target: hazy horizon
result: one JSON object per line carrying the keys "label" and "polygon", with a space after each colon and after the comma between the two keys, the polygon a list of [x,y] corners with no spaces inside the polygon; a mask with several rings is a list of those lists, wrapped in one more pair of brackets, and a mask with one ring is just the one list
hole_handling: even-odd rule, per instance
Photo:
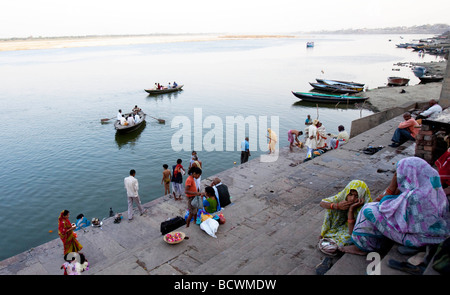
{"label": "hazy horizon", "polygon": [[253,0],[244,1],[232,0],[218,3],[204,0],[193,0],[189,1],[175,0],[168,3],[160,0],[130,0],[125,3],[117,0],[73,1],[41,0],[17,0],[3,3],[0,12],[0,38],[56,37],[71,36],[93,36],[176,34],[286,34],[298,32],[315,32],[323,30],[328,31],[355,29],[369,29],[419,26],[429,24],[447,24],[449,1],[437,0],[431,5],[424,5],[423,1],[413,0],[374,0],[366,3],[355,0],[340,1],[322,0],[319,6],[314,3],[295,0],[281,0],[276,3],[266,0],[257,1]]}

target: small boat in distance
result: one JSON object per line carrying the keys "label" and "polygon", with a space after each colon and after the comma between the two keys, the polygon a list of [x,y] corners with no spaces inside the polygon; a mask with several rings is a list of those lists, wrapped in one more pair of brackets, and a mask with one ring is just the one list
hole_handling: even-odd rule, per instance
{"label": "small boat in distance", "polygon": [[334,93],[340,93],[344,94],[349,93],[357,93],[361,91],[350,88],[342,87],[344,86],[331,85],[316,83],[308,83],[315,89],[321,91],[329,92]]}
{"label": "small boat in distance", "polygon": [[351,96],[341,95],[322,94],[316,93],[296,92],[292,91],[293,95],[299,98],[303,101],[315,102],[326,103],[338,103],[336,102],[351,103],[363,102],[366,100],[370,98],[368,97]]}
{"label": "small boat in distance", "polygon": [[306,47],[310,47],[308,48],[314,47],[314,42],[311,41],[306,43]]}
{"label": "small boat in distance", "polygon": [[330,85],[328,86],[333,86],[355,90],[359,92],[363,91],[364,89],[364,87],[362,86],[358,86],[353,84],[335,81],[333,80],[320,79],[316,79],[316,80],[320,80],[320,82],[318,81],[319,84]]}
{"label": "small boat in distance", "polygon": [[[144,121],[145,122],[146,115],[142,110],[138,112],[139,118],[140,116],[140,120],[137,124],[129,125],[121,125],[119,120],[116,120],[114,124],[115,130],[116,128],[117,133],[123,134],[124,133],[128,133],[136,130],[143,125]],[[126,119],[130,114],[132,115],[135,113],[128,113],[123,115]]]}
{"label": "small boat in distance", "polygon": [[178,86],[170,88],[158,89],[144,89],[146,92],[152,95],[159,94],[169,93],[179,91],[183,89],[181,88],[185,85],[178,85]]}
{"label": "small boat in distance", "polygon": [[391,86],[404,86],[408,84],[410,80],[411,79],[399,77],[388,77],[388,85]]}

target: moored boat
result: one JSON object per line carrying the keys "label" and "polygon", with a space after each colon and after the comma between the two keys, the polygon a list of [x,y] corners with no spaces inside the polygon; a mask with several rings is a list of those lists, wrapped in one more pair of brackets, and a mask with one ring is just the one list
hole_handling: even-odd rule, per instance
{"label": "moored boat", "polygon": [[[138,114],[140,118],[139,122],[132,125],[128,124],[129,125],[121,125],[119,120],[116,120],[114,124],[115,130],[116,128],[117,133],[128,133],[136,130],[140,128],[143,124],[145,121],[146,115],[142,110],[138,112]],[[123,115],[126,119],[130,114],[132,115],[135,113],[128,113]]]}
{"label": "moored boat", "polygon": [[177,86],[172,88],[156,89],[144,89],[146,92],[152,95],[157,94],[161,94],[174,92],[182,90],[182,87],[185,85],[179,85]]}
{"label": "moored boat", "polygon": [[300,99],[304,101],[314,102],[327,103],[335,103],[339,102],[348,103],[352,103],[363,102],[370,98],[368,97],[338,95],[324,94],[305,92],[296,92],[292,91],[293,95]]}
{"label": "moored boat", "polygon": [[444,78],[443,76],[437,75],[424,75],[418,78],[421,80],[421,83],[438,82],[443,80]]}
{"label": "moored boat", "polygon": [[391,86],[404,86],[408,84],[410,80],[411,79],[399,77],[388,77],[388,85]]}
{"label": "moored boat", "polygon": [[314,42],[310,41],[311,42],[307,42],[306,46],[309,47],[314,47]]}
{"label": "moored boat", "polygon": [[352,89],[361,92],[359,91],[363,91],[364,87],[364,84],[351,82],[347,82],[334,80],[322,79],[316,79],[316,81],[320,84],[330,85],[333,86],[337,86],[339,87]]}
{"label": "moored boat", "polygon": [[357,90],[340,86],[323,84],[319,83],[308,83],[315,89],[321,91],[329,92],[334,93],[343,93],[341,94],[350,93],[357,93],[361,91]]}

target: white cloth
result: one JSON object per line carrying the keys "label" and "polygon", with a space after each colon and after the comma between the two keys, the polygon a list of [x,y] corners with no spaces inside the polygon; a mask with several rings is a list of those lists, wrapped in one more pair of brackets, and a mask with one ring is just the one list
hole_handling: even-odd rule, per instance
{"label": "white cloth", "polygon": [[[306,146],[311,149],[316,149],[317,147],[317,127],[314,125],[310,125],[308,128],[308,136],[305,143]],[[309,137],[313,137],[312,139]]]}
{"label": "white cloth", "polygon": [[122,117],[122,113],[120,112],[118,112],[117,116],[117,120],[119,120],[120,121]]}
{"label": "white cloth", "polygon": [[135,122],[134,121],[133,117],[129,116],[127,119],[128,124],[130,125],[134,125]]}
{"label": "white cloth", "polygon": [[120,123],[121,125],[125,125],[126,119],[123,117],[120,118]]}
{"label": "white cloth", "polygon": [[124,178],[124,185],[127,192],[127,197],[139,197],[138,191],[139,189],[138,180],[134,177],[130,175],[129,177]]}
{"label": "white cloth", "polygon": [[137,113],[134,118],[134,120],[136,124],[140,122],[140,117]]}
{"label": "white cloth", "polygon": [[434,115],[434,114],[442,112],[442,107],[438,104],[436,104],[432,106],[425,111],[419,114],[426,117],[428,117]]}

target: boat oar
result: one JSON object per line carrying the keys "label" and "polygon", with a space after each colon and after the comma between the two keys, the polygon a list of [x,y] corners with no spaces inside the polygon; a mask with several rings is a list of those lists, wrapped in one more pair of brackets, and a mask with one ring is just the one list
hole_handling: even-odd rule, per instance
{"label": "boat oar", "polygon": [[150,116],[148,116],[156,120],[161,124],[165,124],[165,120],[157,118]]}
{"label": "boat oar", "polygon": [[104,122],[108,122],[110,120],[115,119],[115,117],[113,118],[105,118],[101,119],[102,124]]}

